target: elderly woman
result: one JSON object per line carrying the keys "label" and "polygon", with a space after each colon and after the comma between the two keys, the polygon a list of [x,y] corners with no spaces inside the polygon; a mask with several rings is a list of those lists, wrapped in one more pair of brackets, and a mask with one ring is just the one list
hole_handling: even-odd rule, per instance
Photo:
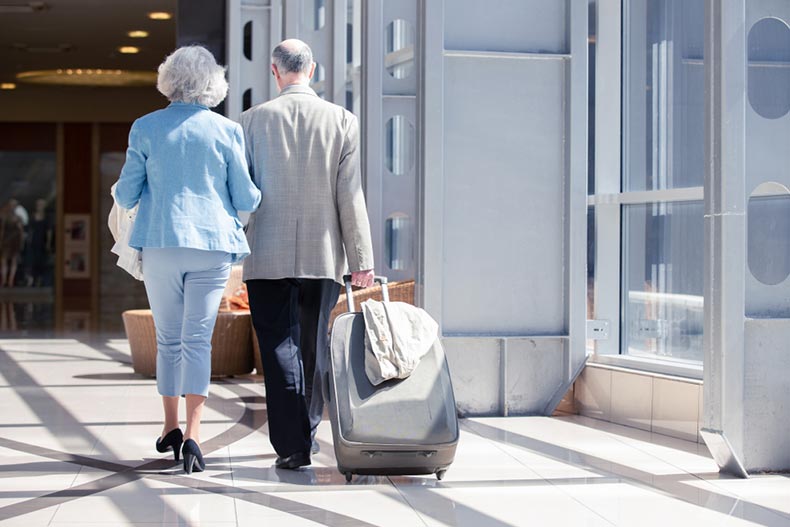
{"label": "elderly woman", "polygon": [[[142,251],[144,281],[156,328],[157,350],[157,386],[164,405],[164,427],[155,447],[160,453],[172,449],[177,462],[182,452],[185,472],[201,471],[206,467],[200,449],[199,432],[201,413],[208,394],[211,360],[211,338],[223,290],[233,264],[249,254],[249,248],[237,212],[256,210],[261,200],[260,192],[251,179],[246,162],[243,134],[238,124],[210,110],[225,98],[228,86],[222,69],[204,47],[190,46],[177,49],[159,66],[157,88],[172,102],[169,106],[139,118],[132,125],[126,159],[114,195],[119,206],[128,209],[140,204],[128,245]],[[181,434],[178,415],[179,396],[185,396],[187,416],[186,432]]]}

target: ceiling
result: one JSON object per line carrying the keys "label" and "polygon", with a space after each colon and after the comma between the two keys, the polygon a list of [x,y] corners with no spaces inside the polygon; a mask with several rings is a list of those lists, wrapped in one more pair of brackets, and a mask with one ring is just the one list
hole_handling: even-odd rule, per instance
{"label": "ceiling", "polygon": [[[16,74],[23,71],[48,69],[87,68],[147,70],[155,71],[166,55],[174,49],[176,40],[176,28],[175,17],[177,0],[44,0],[31,2],[26,0],[0,0],[0,82],[17,82],[19,91],[28,87],[16,79]],[[152,11],[166,11],[175,15],[172,19],[164,21],[149,20],[145,14]],[[134,45],[141,49],[137,55],[123,55],[116,50],[123,45]],[[132,39],[125,34],[131,30],[144,30],[149,32],[148,38]],[[39,6],[45,4],[43,10],[18,14],[16,7]]]}

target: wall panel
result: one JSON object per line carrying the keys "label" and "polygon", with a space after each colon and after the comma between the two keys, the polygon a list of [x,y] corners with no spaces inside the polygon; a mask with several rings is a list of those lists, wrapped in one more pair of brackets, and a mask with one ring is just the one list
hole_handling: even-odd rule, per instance
{"label": "wall panel", "polygon": [[[481,332],[534,335],[563,333],[565,329],[563,283],[564,269],[564,139],[566,66],[563,58],[490,57],[450,53],[445,59],[444,121],[445,137],[445,255],[443,268],[446,285],[443,292],[444,332],[451,334],[471,334]],[[494,78],[508,81],[491,83]]]}
{"label": "wall panel", "polygon": [[449,50],[478,50],[515,52],[552,53],[568,53],[569,47],[567,25],[567,2],[558,0],[448,0],[445,4],[445,48]]}

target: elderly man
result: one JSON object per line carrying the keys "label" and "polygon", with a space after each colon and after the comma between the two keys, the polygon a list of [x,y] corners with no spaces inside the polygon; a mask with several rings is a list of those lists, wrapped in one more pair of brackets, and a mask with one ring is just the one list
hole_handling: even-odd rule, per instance
{"label": "elderly man", "polygon": [[247,283],[253,324],[259,340],[265,381],[270,439],[277,454],[276,467],[293,469],[310,464],[310,455],[318,450],[313,436],[323,414],[321,382],[328,358],[328,318],[339,296],[343,276],[350,267],[353,285],[368,287],[373,283],[373,257],[369,223],[361,184],[357,118],[343,108],[323,100],[308,86],[316,67],[310,49],[304,42],[293,39],[284,41],[273,49],[271,70],[280,91],[278,98],[250,109],[241,115],[249,163],[253,177],[263,194],[262,206],[250,217],[247,233],[252,255],[244,261],[244,279]]}

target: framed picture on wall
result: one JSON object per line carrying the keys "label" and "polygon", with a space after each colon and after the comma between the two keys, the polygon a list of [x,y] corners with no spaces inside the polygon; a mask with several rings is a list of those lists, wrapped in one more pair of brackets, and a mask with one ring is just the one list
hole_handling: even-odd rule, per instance
{"label": "framed picture on wall", "polygon": [[65,214],[63,223],[64,227],[64,278],[73,279],[90,278],[91,274],[90,263],[90,214]]}
{"label": "framed picture on wall", "polygon": [[64,214],[64,225],[66,232],[66,246],[73,245],[79,245],[84,244],[89,245],[90,229],[90,214]]}

